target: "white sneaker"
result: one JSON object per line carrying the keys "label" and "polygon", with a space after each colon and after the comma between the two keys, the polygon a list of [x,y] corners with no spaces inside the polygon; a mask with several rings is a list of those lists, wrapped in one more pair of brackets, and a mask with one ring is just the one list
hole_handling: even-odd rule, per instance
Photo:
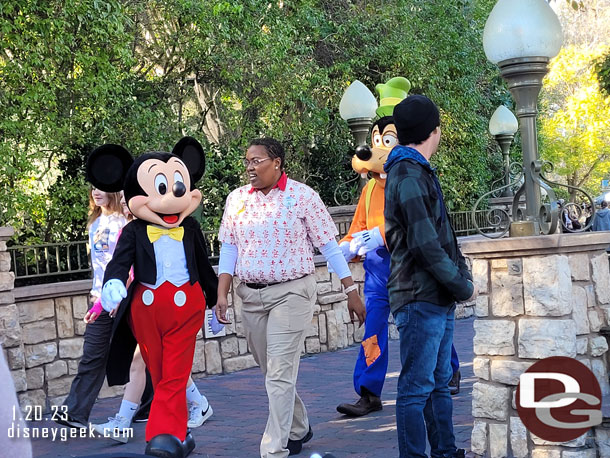
{"label": "white sneaker", "polygon": [[108,417],[109,422],[102,424],[97,424],[91,425],[96,432],[104,437],[107,437],[122,443],[127,443],[130,437],[133,437],[133,431],[131,427],[131,421],[128,419],[117,414],[115,417]]}
{"label": "white sneaker", "polygon": [[200,426],[208,419],[212,416],[213,412],[212,406],[208,404],[208,408],[203,412],[199,404],[192,402],[187,402],[188,406],[189,416],[187,426],[190,428],[195,428]]}

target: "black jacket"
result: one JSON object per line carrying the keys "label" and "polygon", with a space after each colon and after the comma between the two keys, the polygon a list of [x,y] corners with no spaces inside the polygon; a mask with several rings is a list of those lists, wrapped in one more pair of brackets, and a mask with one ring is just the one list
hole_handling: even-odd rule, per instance
{"label": "black jacket", "polygon": [[[127,298],[120,303],[114,323],[107,366],[107,378],[110,386],[124,384],[129,381],[129,369],[137,343],[128,322],[129,313],[134,284],[142,282],[155,285],[156,279],[156,263],[153,244],[149,241],[146,228],[149,223],[142,220],[135,220],[125,226],[118,241],[113,257],[106,267],[103,284],[112,279],[120,279],[125,285],[132,265],[134,269],[134,280],[129,289]],[[216,304],[218,279],[209,261],[204,238],[198,223],[191,217],[187,217],[181,225],[184,229],[183,243],[191,284],[198,282],[205,296],[207,306],[212,307]]]}
{"label": "black jacket", "polygon": [[472,277],[460,250],[444,204],[441,189],[433,169],[428,165],[411,158],[399,156],[391,161],[393,152],[384,167],[388,173],[385,190],[385,222],[386,240],[391,256],[391,273],[387,284],[390,300],[390,305],[393,312],[412,302],[422,301],[444,306],[451,306],[454,302],[468,299],[473,291]]}

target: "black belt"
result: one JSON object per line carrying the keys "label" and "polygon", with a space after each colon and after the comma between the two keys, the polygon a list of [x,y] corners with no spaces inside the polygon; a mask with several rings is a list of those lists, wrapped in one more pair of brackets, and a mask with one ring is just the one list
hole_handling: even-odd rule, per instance
{"label": "black belt", "polygon": [[248,288],[255,289],[262,289],[267,287],[296,280],[300,279],[305,277],[305,276],[294,279],[288,280],[284,282],[261,283],[245,283],[245,284]]}
{"label": "black belt", "polygon": [[245,283],[245,284],[248,288],[255,289],[261,289],[265,288],[269,286],[276,285],[281,283],[283,282],[274,282],[272,283]]}

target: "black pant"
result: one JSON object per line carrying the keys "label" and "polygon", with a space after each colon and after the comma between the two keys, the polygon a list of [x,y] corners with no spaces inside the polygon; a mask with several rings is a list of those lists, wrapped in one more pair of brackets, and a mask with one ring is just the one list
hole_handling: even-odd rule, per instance
{"label": "black pant", "polygon": [[88,422],[89,416],[104,381],[109,350],[109,345],[112,332],[113,320],[106,311],[102,311],[99,317],[94,322],[87,325],[84,336],[83,354],[79,363],[77,374],[72,383],[70,392],[64,403],[67,407],[71,418],[85,424]]}

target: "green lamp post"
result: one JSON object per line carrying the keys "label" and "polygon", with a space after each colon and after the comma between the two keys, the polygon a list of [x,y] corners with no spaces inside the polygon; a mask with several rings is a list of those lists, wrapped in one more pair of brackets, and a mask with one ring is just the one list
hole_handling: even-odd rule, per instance
{"label": "green lamp post", "polygon": [[[537,106],[537,98],[542,85],[542,80],[548,71],[548,61],[560,51],[563,39],[562,30],[558,18],[545,0],[499,0],[492,10],[484,28],[483,41],[485,53],[488,59],[499,66],[502,77],[507,81],[508,87],[516,103],[516,113],[520,125],[523,153],[524,188],[526,206],[522,221],[514,221],[511,225],[511,235],[539,235],[544,222],[540,188],[535,171],[539,163],[536,126]],[[518,191],[515,199],[519,198],[522,192]]]}
{"label": "green lamp post", "polygon": [[346,121],[355,140],[355,147],[366,144],[366,140],[378,106],[377,101],[372,93],[362,82],[355,80],[346,90],[343,95],[339,106],[340,116]]}
{"label": "green lamp post", "polygon": [[489,131],[495,138],[501,149],[503,161],[504,186],[506,186],[500,197],[513,197],[513,192],[510,185],[510,163],[509,150],[513,140],[514,136],[518,129],[518,121],[514,114],[506,107],[502,105],[496,109],[491,118],[489,124]]}

